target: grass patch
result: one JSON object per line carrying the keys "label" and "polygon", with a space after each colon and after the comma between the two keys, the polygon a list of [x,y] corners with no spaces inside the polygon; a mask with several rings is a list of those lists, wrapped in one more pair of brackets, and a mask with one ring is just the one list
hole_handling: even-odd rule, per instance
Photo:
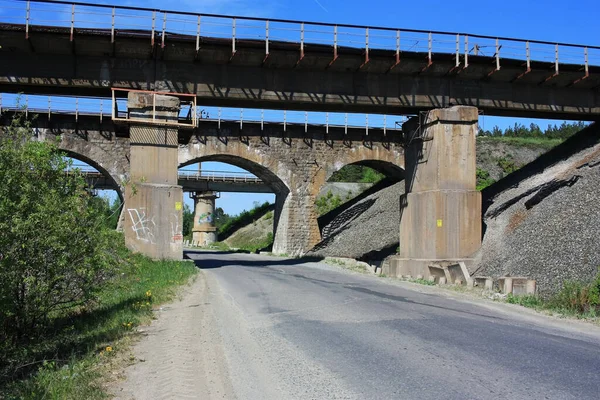
{"label": "grass patch", "polygon": [[564,139],[552,139],[541,137],[521,137],[499,136],[486,136],[484,137],[479,137],[478,140],[481,141],[498,142],[505,143],[517,146],[525,147],[529,147],[542,148],[548,150],[562,143]]}
{"label": "grass patch", "polygon": [[416,278],[418,279],[408,279],[407,281],[414,283],[415,283],[428,286],[434,286],[436,285],[435,281],[430,281],[425,279],[419,278],[421,279]]}
{"label": "grass patch", "polygon": [[13,399],[102,399],[107,397],[102,386],[109,371],[108,366],[125,352],[133,331],[137,326],[149,323],[153,316],[152,308],[161,303],[171,300],[177,292],[177,287],[187,283],[197,270],[194,264],[189,262],[153,261],[143,256],[128,254],[117,270],[117,274],[108,282],[91,305],[67,310],[53,317],[50,330],[40,339],[6,350],[2,355],[8,358],[4,362],[0,384],[0,398]]}

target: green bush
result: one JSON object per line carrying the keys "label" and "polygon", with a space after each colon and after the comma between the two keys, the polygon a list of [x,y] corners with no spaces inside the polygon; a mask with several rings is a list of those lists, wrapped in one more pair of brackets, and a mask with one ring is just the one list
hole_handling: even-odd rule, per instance
{"label": "green bush", "polygon": [[31,140],[31,131],[26,121],[16,117],[11,126],[4,128],[0,143],[0,231],[0,318],[3,323],[0,327],[0,346],[7,346],[34,339],[45,327],[50,317],[60,310],[83,304],[91,300],[111,271],[110,252],[108,244],[110,232],[105,227],[105,221],[98,207],[93,206],[94,199],[86,190],[84,178],[76,171],[68,174],[64,173],[69,163],[54,144]]}
{"label": "green bush", "polygon": [[477,167],[476,172],[477,185],[476,188],[478,190],[482,190],[488,186],[496,182],[493,178],[490,178],[490,175],[488,171]]}
{"label": "green bush", "polygon": [[342,199],[337,195],[333,195],[331,191],[328,191],[326,195],[318,198],[315,203],[317,210],[318,215],[321,216],[338,207],[343,203]]}

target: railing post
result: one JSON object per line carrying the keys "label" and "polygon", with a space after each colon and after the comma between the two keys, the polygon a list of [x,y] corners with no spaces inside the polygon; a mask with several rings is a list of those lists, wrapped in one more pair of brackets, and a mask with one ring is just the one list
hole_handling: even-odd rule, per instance
{"label": "railing post", "polygon": [[456,54],[455,59],[456,57],[455,63],[455,67],[458,68],[460,64],[459,54],[460,50],[460,46],[459,42],[460,38],[458,33],[456,36]]}
{"label": "railing post", "polygon": [[528,40],[526,43],[526,50],[527,68],[528,73],[531,69],[530,49],[530,44]]}
{"label": "railing post", "polygon": [[397,30],[396,35],[396,65],[400,63],[400,30]]}
{"label": "railing post", "polygon": [[433,33],[429,32],[428,39],[428,62],[430,66],[432,63],[432,34]]}
{"label": "railing post", "polygon": [[266,45],[265,52],[266,50],[265,56],[268,56],[269,54],[269,20],[266,21],[265,41],[265,47]]}
{"label": "railing post", "polygon": [[78,98],[76,98],[76,102],[75,119],[77,123],[78,121]]}
{"label": "railing post", "polygon": [[264,110],[265,109],[261,110],[261,131],[264,131]]}
{"label": "railing post", "polygon": [[167,14],[165,11],[163,14],[163,22],[162,31],[161,44],[161,48],[163,48],[164,50],[165,44],[165,38],[166,28],[167,18]]}
{"label": "railing post", "polygon": [[308,127],[308,113],[309,112],[305,111],[305,133],[307,133]]}
{"label": "railing post", "polygon": [[112,90],[111,91],[112,96],[112,100],[111,113],[113,121],[115,119],[116,101],[115,97],[115,93],[114,89]]}
{"label": "railing post", "polygon": [[115,23],[116,9],[114,6],[112,10],[111,27],[111,43],[114,43],[115,39]]}
{"label": "railing post", "polygon": [[586,79],[589,75],[589,70],[588,53],[588,47],[585,47],[584,50],[585,69],[585,73]]}
{"label": "railing post", "polygon": [[555,46],[555,74],[558,75],[559,73],[559,46],[557,43]]}
{"label": "railing post", "polygon": [[304,57],[304,29],[305,25],[303,21],[301,24],[300,43],[300,59],[301,61]]}
{"label": "railing post", "polygon": [[102,123],[103,117],[103,99],[101,99],[100,104],[100,123]]}
{"label": "railing post", "polygon": [[369,115],[367,114],[365,114],[366,120],[365,118],[366,128],[366,136],[368,136],[369,132]]}
{"label": "railing post", "polygon": [[156,15],[156,11],[153,11],[152,14],[152,18],[151,37],[151,47],[154,47],[155,43],[155,33]]}
{"label": "railing post", "polygon": [[337,59],[338,55],[337,43],[338,31],[338,27],[336,24],[334,27],[334,60]]}
{"label": "railing post", "polygon": [[287,126],[287,110],[284,110],[284,114],[283,121],[284,132],[286,132]]}
{"label": "railing post", "polygon": [[51,98],[52,97],[48,96],[48,118],[49,122],[51,118]]}
{"label": "railing post", "polygon": [[468,35],[465,35],[465,63],[464,68],[467,68],[468,66],[468,58],[469,50],[468,45]]}
{"label": "railing post", "polygon": [[241,108],[240,111],[240,130],[244,129],[243,128],[243,108]]}
{"label": "railing post", "polygon": [[26,39],[29,39],[29,33],[30,15],[30,1],[27,1],[26,8]]}
{"label": "railing post", "polygon": [[500,70],[500,62],[499,53],[500,51],[499,40],[500,39],[496,38],[496,70]]}
{"label": "railing post", "polygon": [[219,107],[218,112],[218,130],[222,129],[221,128],[221,117],[222,109],[223,108]]}
{"label": "railing post", "polygon": [[202,16],[198,15],[197,20],[197,26],[196,45],[196,52],[198,53],[200,46],[200,35],[201,21],[201,17]]}
{"label": "railing post", "polygon": [[152,118],[153,122],[155,122],[156,112],[156,93],[153,93],[153,109]]}
{"label": "railing post", "polygon": [[387,116],[388,115],[384,114],[383,131],[384,136],[386,136],[387,126]]}
{"label": "railing post", "polygon": [[345,113],[344,122],[344,134],[347,135],[348,133],[348,113]]}
{"label": "railing post", "polygon": [[26,103],[25,112],[26,118],[28,118],[28,95],[25,95],[26,102],[25,105]]}
{"label": "railing post", "polygon": [[365,63],[366,65],[369,61],[369,28],[366,28],[365,39],[366,43],[365,48]]}
{"label": "railing post", "polygon": [[72,4],[71,17],[70,37],[70,39],[71,43],[72,42],[74,37],[74,29],[75,11],[75,4]]}
{"label": "railing post", "polygon": [[236,51],[236,18],[233,18],[232,27],[232,56],[235,55]]}
{"label": "railing post", "polygon": [[326,115],[326,134],[330,133],[329,132],[329,112],[327,112]]}

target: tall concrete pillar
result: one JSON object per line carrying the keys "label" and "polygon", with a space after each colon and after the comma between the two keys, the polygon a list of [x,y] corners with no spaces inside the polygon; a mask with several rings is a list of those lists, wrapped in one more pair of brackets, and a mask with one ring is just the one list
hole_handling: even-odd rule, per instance
{"label": "tall concrete pillar", "polygon": [[193,236],[192,240],[194,244],[202,246],[209,245],[217,241],[217,230],[214,224],[215,203],[217,196],[215,192],[209,191],[207,192],[198,192],[193,194],[194,204],[195,209],[193,230]]}
{"label": "tall concrete pillar", "polygon": [[[173,96],[157,95],[155,99],[150,93],[130,92],[128,98],[128,107],[130,118],[143,120],[130,123],[130,181],[125,188],[125,206],[126,212],[124,226],[126,245],[134,251],[139,252],[155,259],[182,259],[183,253],[182,219],[183,201],[182,187],[178,185],[178,128],[160,124],[166,122],[177,122],[180,104],[179,99]],[[156,113],[152,122],[154,109]]]}
{"label": "tall concrete pillar", "polygon": [[390,263],[392,275],[430,276],[429,266],[460,261],[468,263],[481,244],[481,194],[476,189],[476,135],[478,124],[478,110],[474,107],[457,106],[445,109],[436,109],[413,119],[404,124],[402,128],[408,138],[409,144],[405,152],[406,164],[406,194],[401,197],[400,205],[401,209],[399,256]]}

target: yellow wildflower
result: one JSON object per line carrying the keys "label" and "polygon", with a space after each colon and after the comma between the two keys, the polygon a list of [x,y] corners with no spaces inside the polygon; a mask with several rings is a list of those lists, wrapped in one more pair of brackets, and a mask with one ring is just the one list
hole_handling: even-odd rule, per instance
{"label": "yellow wildflower", "polygon": [[150,298],[152,295],[151,291],[149,289],[146,293],[146,297]]}
{"label": "yellow wildflower", "polygon": [[105,350],[107,351],[105,352],[112,352],[112,350],[113,350],[111,346],[107,346]]}

